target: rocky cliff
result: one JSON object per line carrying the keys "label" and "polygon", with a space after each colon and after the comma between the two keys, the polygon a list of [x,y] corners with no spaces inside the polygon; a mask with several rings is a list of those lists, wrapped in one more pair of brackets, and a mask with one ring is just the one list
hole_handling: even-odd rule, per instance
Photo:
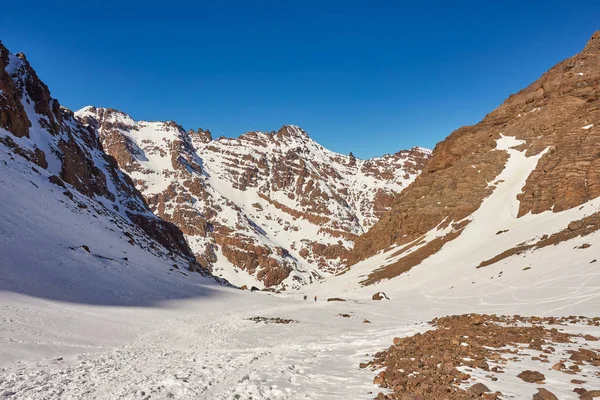
{"label": "rocky cliff", "polygon": [[[152,213],[129,177],[120,171],[116,160],[105,153],[94,131],[79,124],[71,111],[61,106],[57,100],[52,98],[47,86],[41,81],[23,54],[12,55],[0,42],[0,145],[8,157],[0,167],[8,169],[16,168],[15,155],[26,161],[33,172],[40,176],[45,177],[63,193],[65,203],[77,208],[83,213],[91,213],[97,218],[104,218],[115,222],[115,229],[124,232],[132,245],[146,246],[149,250],[169,254],[173,260],[185,260],[185,267],[194,270],[200,270],[200,266],[196,261],[182,233],[176,226],[157,217]],[[39,196],[41,200],[48,194],[32,183],[39,190],[31,196]]]}
{"label": "rocky cliff", "polygon": [[296,287],[345,268],[347,257],[355,239],[366,231],[389,209],[396,194],[412,182],[422,169],[430,154],[428,150],[418,148],[368,160],[334,153],[317,144],[300,127],[286,126],[274,132],[248,132],[237,138],[213,138],[209,130],[186,131],[176,123],[136,121],[123,112],[106,108],[86,107],[76,113],[79,121],[96,132],[106,151],[116,159],[121,169],[130,175],[152,209],[158,216],[175,224],[183,231],[195,255],[216,274],[240,285]]}
{"label": "rocky cliff", "polygon": [[[432,157],[421,175],[405,190],[395,198],[391,211],[387,213],[366,233],[357,239],[349,260],[355,263],[391,246],[398,248],[399,255],[413,247],[417,250],[397,259],[392,268],[383,269],[371,277],[374,281],[403,272],[435,253],[446,243],[455,239],[470,222],[470,217],[502,182],[494,180],[506,168],[509,150],[496,147],[501,137],[513,137],[521,144],[513,149],[525,152],[526,157],[539,157],[539,161],[528,176],[517,197],[518,204],[515,219],[530,213],[535,215],[549,211],[556,213],[577,207],[600,195],[600,38],[598,31],[580,53],[556,65],[525,89],[513,95],[476,125],[460,128],[435,147]],[[446,233],[432,239],[425,234],[445,229]]]}

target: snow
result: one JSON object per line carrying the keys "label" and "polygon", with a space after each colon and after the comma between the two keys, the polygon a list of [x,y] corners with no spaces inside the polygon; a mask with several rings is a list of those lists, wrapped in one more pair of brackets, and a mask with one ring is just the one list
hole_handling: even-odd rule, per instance
{"label": "snow", "polygon": [[592,128],[594,125],[595,124],[591,124],[587,125],[581,128],[587,130]]}
{"label": "snow", "polygon": [[[100,399],[127,398],[226,399],[372,399],[380,389],[371,383],[376,372],[358,369],[358,363],[367,361],[374,352],[387,348],[395,336],[411,335],[429,329],[422,322],[435,316],[459,312],[546,314],[592,313],[597,309],[600,283],[596,274],[584,279],[564,276],[556,266],[565,260],[555,256],[573,248],[573,242],[564,246],[539,263],[550,267],[523,278],[522,272],[504,268],[505,279],[513,274],[517,278],[501,282],[479,280],[476,286],[460,285],[463,277],[457,276],[440,284],[438,278],[432,276],[431,287],[405,288],[400,285],[393,291],[387,290],[390,302],[361,301],[360,293],[344,293],[344,298],[359,301],[325,302],[326,292],[340,290],[334,277],[305,291],[310,295],[319,294],[319,302],[299,300],[301,295],[272,295],[217,287],[212,295],[182,300],[163,300],[150,307],[120,307],[61,302],[5,293],[1,295],[2,317],[13,322],[0,325],[0,340],[11,345],[11,352],[1,349],[0,391],[17,391],[17,398],[40,399],[61,393],[61,398],[73,399],[87,396]],[[536,387],[524,387],[511,377],[528,364],[508,368],[502,392],[515,394],[515,398],[530,399]],[[299,323],[286,325],[253,323],[246,319],[256,315],[296,319]],[[537,295],[534,302],[527,299],[527,287],[541,287],[552,291],[552,302]],[[562,374],[548,387],[562,394],[572,389],[567,383],[573,376]],[[352,313],[352,318],[335,317],[341,312]],[[563,308],[558,312],[552,310],[559,305]],[[456,292],[447,290],[454,284]],[[370,294],[373,288],[362,289]]]}
{"label": "snow", "polygon": [[[411,335],[431,328],[423,322],[437,316],[473,312],[532,315],[594,315],[600,307],[600,274],[597,270],[595,247],[600,246],[600,232],[510,258],[478,270],[474,265],[519,242],[543,233],[562,229],[571,220],[596,211],[600,203],[594,200],[580,209],[515,218],[515,197],[540,155],[529,157],[512,148],[520,143],[512,138],[500,138],[497,149],[510,152],[508,164],[497,178],[497,188],[474,215],[462,234],[409,273],[373,286],[361,287],[360,276],[387,262],[397,248],[380,253],[340,276],[333,276],[295,292],[279,294],[242,291],[214,285],[204,278],[169,270],[169,260],[127,243],[111,220],[64,205],[61,192],[17,157],[0,177],[1,192],[0,224],[3,267],[0,272],[0,393],[17,399],[80,398],[111,399],[372,399],[381,389],[371,383],[376,372],[357,367],[391,344],[393,337]],[[513,378],[526,364],[507,365],[507,372],[495,386],[483,376],[473,375],[494,390],[504,381],[500,391],[529,400],[537,385],[526,386]],[[550,374],[547,387],[569,399],[571,375]],[[288,325],[256,323],[246,319],[255,316],[290,318],[299,321]],[[113,258],[129,256],[129,262],[112,262],[70,247],[88,244],[93,253]],[[371,301],[370,296],[384,291],[389,301]],[[428,234],[426,241],[448,232],[437,228]],[[598,335],[598,327],[577,327],[580,331]],[[47,195],[44,202],[37,201],[36,186]],[[346,302],[325,302],[327,296],[346,298]],[[495,235],[496,229],[510,227],[510,234]],[[317,302],[301,300],[304,295],[320,297]],[[590,387],[597,387],[598,378],[588,377]],[[593,244],[589,249],[574,249],[583,243]],[[9,160],[9,154],[0,152],[0,160]],[[336,316],[341,313],[351,314],[351,319]]]}
{"label": "snow", "polygon": [[[378,189],[388,193],[399,193],[417,177],[415,173],[407,174],[405,166],[410,164],[412,158],[408,154],[387,155],[369,160],[355,159],[355,166],[350,165],[350,157],[332,152],[315,142],[297,126],[287,126],[289,136],[282,141],[267,132],[248,132],[235,139],[221,138],[205,143],[176,126],[162,122],[136,121],[126,114],[118,111],[88,106],[75,113],[78,118],[102,119],[117,128],[122,137],[104,136],[102,129],[98,132],[107,149],[113,140],[126,140],[136,164],[128,173],[138,183],[138,188],[147,198],[160,194],[170,187],[177,193],[185,193],[191,206],[202,215],[219,210],[213,221],[228,228],[246,242],[271,249],[271,257],[292,267],[292,273],[279,286],[293,288],[339,271],[345,267],[343,259],[327,259],[325,267],[320,267],[309,242],[333,245],[341,245],[347,249],[353,247],[353,241],[344,236],[331,235],[331,231],[341,231],[354,235],[361,235],[377,221],[372,206]],[[323,201],[313,208],[305,203],[308,194],[296,195],[293,190],[301,175],[294,176],[290,187],[274,188],[271,182],[273,172],[268,171],[278,165],[273,159],[280,159],[300,153],[302,158],[294,158],[294,166],[307,172],[312,177],[304,182],[303,191],[309,184],[335,201]],[[228,261],[218,247],[215,261],[212,266],[212,272],[238,286],[242,285],[264,287],[258,279],[260,268],[249,274]],[[237,188],[237,176],[256,166],[254,160],[267,160],[267,172],[258,173],[256,184],[247,186],[244,191]],[[216,241],[209,236],[187,234],[186,238],[194,254],[202,254]],[[188,169],[189,174],[180,174],[172,162],[173,156],[192,160],[202,168],[196,171]],[[208,195],[208,199],[199,197],[187,191],[184,182],[190,178],[199,180]],[[281,209],[281,205],[317,218],[317,222],[312,222],[303,216],[298,217]],[[171,199],[166,199],[164,214],[172,214],[178,205]],[[276,254],[282,248],[289,253],[290,257],[281,257]],[[386,173],[392,178],[383,179],[373,172]],[[172,146],[176,141],[188,144],[184,148]],[[430,154],[430,149],[414,148],[424,154]],[[349,202],[336,200],[346,191],[350,194],[341,196]],[[328,212],[314,211],[323,206]],[[327,222],[318,222],[325,215]]]}

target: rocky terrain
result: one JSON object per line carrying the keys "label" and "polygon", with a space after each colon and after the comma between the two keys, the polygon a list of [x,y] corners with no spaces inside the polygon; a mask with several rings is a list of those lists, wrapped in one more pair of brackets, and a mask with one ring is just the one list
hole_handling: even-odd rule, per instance
{"label": "rocky terrain", "polygon": [[[73,113],[60,105],[56,99],[52,98],[47,87],[39,78],[23,54],[12,55],[0,42],[0,145],[2,149],[4,176],[8,177],[8,172],[24,167],[29,170],[21,173],[33,174],[30,197],[41,199],[51,195],[49,191],[32,182],[39,179],[52,183],[55,191],[62,193],[63,202],[67,208],[71,207],[78,212],[109,220],[113,223],[115,232],[120,232],[131,245],[144,247],[151,251],[166,255],[175,263],[192,271],[204,271],[196,261],[181,231],[174,225],[159,218],[152,213],[129,177],[119,170],[116,160],[105,153],[94,131],[79,124]],[[5,194],[10,195],[7,187]]]}
{"label": "rocky terrain", "polygon": [[115,158],[120,168],[131,177],[153,211],[161,218],[171,222],[181,229],[198,260],[216,275],[221,276],[238,285],[285,288],[296,287],[344,270],[349,252],[356,238],[368,230],[390,207],[395,196],[413,181],[423,168],[431,152],[418,148],[368,160],[331,152],[314,141],[298,126],[285,126],[275,132],[248,132],[237,138],[213,138],[209,130],[186,131],[176,123],[136,121],[123,112],[111,109],[87,107],[76,113],[78,120],[97,134],[106,152]]}
{"label": "rocky terrain", "polygon": [[568,333],[564,329],[582,326],[600,327],[600,318],[589,318],[574,316],[558,318],[551,317],[543,318],[535,317],[483,315],[471,314],[438,318],[430,322],[434,329],[414,336],[394,339],[394,343],[388,350],[376,354],[373,361],[361,364],[361,368],[384,369],[374,378],[374,383],[391,390],[389,394],[379,393],[377,399],[418,399],[427,400],[452,399],[494,399],[505,398],[499,388],[504,387],[513,392],[514,386],[507,386],[508,375],[538,389],[533,400],[553,400],[559,398],[552,392],[567,385],[581,399],[591,399],[600,396],[600,349],[597,337],[588,334]]}
{"label": "rocky terrain", "polygon": [[[596,32],[580,53],[556,65],[528,87],[513,95],[476,125],[459,128],[435,147],[432,157],[421,174],[412,185],[395,198],[391,212],[386,213],[372,228],[358,239],[350,255],[350,263],[353,264],[391,246],[403,248],[404,252],[419,243],[419,251],[411,253],[410,260],[402,257],[390,266],[395,272],[381,270],[379,276],[372,276],[370,282],[404,272],[436,252],[445,244],[456,239],[485,199],[493,193],[501,182],[495,178],[505,169],[508,158],[506,150],[497,148],[497,141],[503,137],[513,137],[521,143],[513,148],[523,152],[528,158],[540,158],[518,193],[518,208],[513,215],[518,218],[529,213],[535,215],[549,211],[557,213],[577,207],[600,195],[599,159],[600,130],[600,32]],[[424,238],[428,232],[440,231],[447,228],[447,232],[432,239]]]}

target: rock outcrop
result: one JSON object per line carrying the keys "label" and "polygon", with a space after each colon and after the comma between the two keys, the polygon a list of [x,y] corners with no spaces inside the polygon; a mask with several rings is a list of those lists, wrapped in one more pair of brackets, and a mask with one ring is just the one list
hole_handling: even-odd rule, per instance
{"label": "rock outcrop", "polygon": [[[580,369],[575,363],[596,369],[595,361],[600,355],[594,351],[588,351],[582,357],[580,346],[575,339],[582,339],[579,334],[561,332],[556,326],[567,324],[598,327],[598,318],[572,317],[534,317],[467,314],[436,318],[430,323],[435,329],[407,337],[397,337],[386,351],[375,353],[373,361],[359,364],[360,368],[368,368],[379,371],[373,380],[374,384],[386,389],[386,393],[379,393],[375,399],[400,400],[415,396],[422,400],[453,399],[498,399],[502,397],[501,392],[489,389],[493,385],[497,387],[509,370],[519,370],[517,377],[525,382],[532,383],[532,391],[537,387],[533,384],[546,384],[547,389],[539,390],[534,399],[556,399],[549,389],[563,387]],[[543,372],[549,369],[548,355],[564,360],[561,365],[569,361],[571,365],[561,382],[556,379],[546,381]],[[532,366],[537,370],[524,370],[526,366]]]}
{"label": "rock outcrop", "polygon": [[[435,147],[430,161],[414,183],[394,198],[391,208],[369,231],[357,239],[349,259],[353,264],[393,245],[405,245],[415,241],[434,228],[442,229],[471,215],[494,190],[495,186],[490,184],[504,168],[508,157],[505,150],[496,150],[496,142],[502,135],[514,137],[525,142],[518,148],[530,156],[544,152],[519,195],[518,217],[530,213],[537,214],[550,210],[556,212],[576,207],[600,195],[600,161],[598,149],[600,144],[600,34],[596,32],[582,52],[556,65],[530,86],[516,94],[510,96],[505,102],[476,125],[459,128]],[[437,246],[410,264],[415,265],[441,247]]]}
{"label": "rock outcrop", "polygon": [[[63,107],[52,97],[48,88],[39,78],[23,54],[13,55],[0,43],[0,144],[5,146],[13,153],[48,171],[50,181],[64,189],[65,196],[75,203],[73,191],[77,191],[91,200],[109,217],[113,212],[141,230],[140,235],[146,234],[155,247],[163,246],[165,251],[183,257],[193,264],[198,265],[181,231],[174,225],[159,218],[152,213],[129,177],[121,172],[115,159],[105,153],[93,129],[81,125],[70,110]],[[79,208],[86,209],[87,205],[79,203]]]}
{"label": "rock outcrop", "polygon": [[248,132],[235,139],[223,138],[213,139],[209,130],[186,131],[174,122],[155,122],[137,121],[117,110],[87,107],[76,113],[81,122],[96,132],[105,150],[114,157],[122,170],[131,176],[153,211],[160,217],[177,225],[184,233],[197,258],[214,272],[238,284],[251,286],[259,282],[265,286],[297,287],[327,274],[341,271],[356,237],[364,233],[389,209],[396,194],[413,181],[423,168],[430,154],[428,150],[418,148],[368,160],[332,153],[315,142],[300,128],[287,125],[274,132]]}

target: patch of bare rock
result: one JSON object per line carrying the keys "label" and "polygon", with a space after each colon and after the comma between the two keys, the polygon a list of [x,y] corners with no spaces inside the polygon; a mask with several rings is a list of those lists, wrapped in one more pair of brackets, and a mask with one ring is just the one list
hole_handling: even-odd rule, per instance
{"label": "patch of bare rock", "polygon": [[258,316],[254,317],[248,318],[248,320],[253,321],[257,323],[263,322],[267,324],[283,324],[298,323],[298,320],[280,318],[280,317],[273,318]]}
{"label": "patch of bare rock", "polygon": [[[517,378],[532,385],[531,395],[534,400],[550,400],[558,398],[552,391],[553,380],[546,381],[545,370],[564,371],[566,384],[571,384],[581,399],[593,398],[600,391],[580,387],[586,380],[566,378],[570,375],[576,375],[584,368],[596,368],[595,377],[600,375],[600,352],[591,348],[578,346],[581,341],[593,343],[594,336],[562,332],[561,325],[573,325],[600,326],[600,318],[588,318],[579,316],[561,317],[533,317],[468,314],[448,316],[430,321],[434,329],[408,337],[397,337],[387,350],[376,353],[372,361],[360,364],[360,368],[384,369],[375,376],[373,383],[391,392],[376,395],[376,400],[502,399],[502,391],[492,390],[474,376],[484,376],[492,382],[501,382],[507,364],[518,362],[526,357],[530,360],[539,361],[539,368],[522,371]],[[550,364],[549,355],[556,356],[560,354],[561,361],[555,365]],[[566,344],[576,349],[560,352],[556,349]]]}
{"label": "patch of bare rock", "polygon": [[389,299],[385,293],[383,292],[378,292],[374,294],[373,293],[372,300],[385,300],[383,299],[389,300]]}
{"label": "patch of bare rock", "polygon": [[539,388],[537,393],[533,395],[533,400],[558,400],[558,398],[555,394],[544,388]]}
{"label": "patch of bare rock", "polygon": [[537,371],[526,370],[519,374],[518,377],[524,381],[530,383],[536,383],[543,384],[545,379],[545,376],[541,373]]}

